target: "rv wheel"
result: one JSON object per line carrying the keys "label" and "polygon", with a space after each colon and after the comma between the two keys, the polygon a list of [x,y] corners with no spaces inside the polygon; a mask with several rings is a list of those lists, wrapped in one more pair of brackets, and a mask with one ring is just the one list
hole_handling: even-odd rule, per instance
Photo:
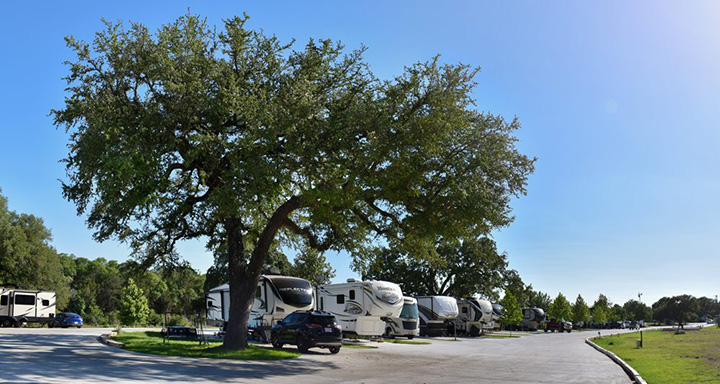
{"label": "rv wheel", "polygon": [[392,338],[392,330],[389,326],[386,330],[386,332],[384,336],[388,338]]}
{"label": "rv wheel", "polygon": [[2,321],[2,327],[12,327],[14,325],[14,321],[11,319],[6,319]]}
{"label": "rv wheel", "polygon": [[480,332],[479,328],[475,326],[471,326],[470,333],[470,335],[471,337],[475,337],[479,336]]}
{"label": "rv wheel", "polygon": [[414,335],[409,335],[407,336],[408,340],[412,340],[414,337]]}

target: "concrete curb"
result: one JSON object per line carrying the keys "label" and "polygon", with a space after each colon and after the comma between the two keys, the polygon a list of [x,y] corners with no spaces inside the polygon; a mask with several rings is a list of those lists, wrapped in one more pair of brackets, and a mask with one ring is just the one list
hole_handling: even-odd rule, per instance
{"label": "concrete curb", "polygon": [[124,343],[113,340],[109,338],[111,336],[108,334],[103,334],[97,337],[98,341],[106,345],[113,347],[120,348],[124,348]]}
{"label": "concrete curb", "polygon": [[634,383],[641,384],[648,384],[639,374],[636,370],[635,370],[622,359],[615,354],[599,346],[593,342],[589,339],[585,339],[586,344],[590,345],[593,348],[607,356],[622,368]]}

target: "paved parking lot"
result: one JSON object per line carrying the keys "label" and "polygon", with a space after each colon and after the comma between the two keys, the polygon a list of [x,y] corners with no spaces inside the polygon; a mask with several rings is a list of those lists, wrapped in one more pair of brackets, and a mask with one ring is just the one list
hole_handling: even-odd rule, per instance
{"label": "paved parking lot", "polygon": [[0,333],[0,347],[4,357],[0,362],[0,382],[115,382],[147,382],[192,383],[196,382],[235,383],[390,383],[394,382],[415,383],[630,383],[623,371],[606,357],[585,344],[583,339],[597,334],[592,332],[533,334],[511,339],[480,338],[457,341],[432,340],[431,345],[410,345],[383,343],[370,343],[379,349],[359,349],[343,348],[338,355],[331,355],[325,350],[313,350],[299,358],[281,361],[247,362],[154,356],[125,351],[100,344],[96,338],[108,329],[11,329],[1,328]]}

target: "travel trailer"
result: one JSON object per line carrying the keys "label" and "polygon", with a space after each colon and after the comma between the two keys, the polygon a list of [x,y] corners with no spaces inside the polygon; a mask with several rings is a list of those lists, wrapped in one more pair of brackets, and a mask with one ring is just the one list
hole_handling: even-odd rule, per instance
{"label": "travel trailer", "polygon": [[[294,311],[303,311],[312,310],[314,305],[312,290],[312,286],[309,281],[295,277],[276,275],[261,275],[257,287],[256,296],[253,303],[248,323],[249,330],[264,340],[269,340],[269,336],[272,325]],[[210,290],[206,295],[207,311],[207,325],[225,327],[229,318],[229,305],[230,301],[229,284],[224,284]]]}
{"label": "travel trailer", "polygon": [[0,287],[0,325],[3,327],[22,326],[28,323],[48,323],[55,317],[56,303],[56,295],[54,292],[38,290],[12,289],[4,288]]}
{"label": "travel trailer", "polygon": [[500,330],[501,328],[500,318],[502,315],[502,311],[503,307],[501,304],[497,303],[493,303],[492,305],[493,311],[492,320],[493,318],[493,324],[492,328],[495,330]]}
{"label": "travel trailer", "polygon": [[457,300],[457,304],[459,312],[457,318],[454,320],[455,328],[458,334],[463,334],[475,337],[481,334],[485,328],[489,328],[492,321],[492,307],[489,301],[483,300],[479,300],[472,298],[462,299]]}
{"label": "travel trailer", "polygon": [[417,296],[420,324],[420,336],[443,336],[454,332],[455,326],[453,321],[458,315],[459,311],[456,299],[448,296]]}
{"label": "travel trailer", "polygon": [[546,315],[543,309],[534,307],[535,308],[522,308],[523,314],[523,318],[520,323],[520,328],[524,330],[529,330],[533,331],[537,330],[541,328],[542,324],[546,319]]}
{"label": "travel trailer", "polygon": [[401,311],[399,317],[390,317],[387,321],[385,336],[390,337],[402,336],[411,339],[416,336],[419,336],[419,314],[417,300],[411,297],[404,297],[403,299],[404,303]]}
{"label": "travel trailer", "polygon": [[399,317],[403,307],[403,295],[400,287],[394,283],[383,281],[362,281],[350,278],[346,283],[329,284],[316,287],[316,301],[317,309],[333,314],[340,325],[344,334],[354,334],[362,336],[382,336],[385,331],[387,318],[395,318]]}

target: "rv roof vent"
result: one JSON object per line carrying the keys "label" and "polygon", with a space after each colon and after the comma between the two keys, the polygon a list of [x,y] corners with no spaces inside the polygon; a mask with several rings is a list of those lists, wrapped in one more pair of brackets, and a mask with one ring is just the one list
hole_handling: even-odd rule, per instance
{"label": "rv roof vent", "polygon": [[358,280],[354,278],[348,278],[347,281],[349,283],[358,282]]}

